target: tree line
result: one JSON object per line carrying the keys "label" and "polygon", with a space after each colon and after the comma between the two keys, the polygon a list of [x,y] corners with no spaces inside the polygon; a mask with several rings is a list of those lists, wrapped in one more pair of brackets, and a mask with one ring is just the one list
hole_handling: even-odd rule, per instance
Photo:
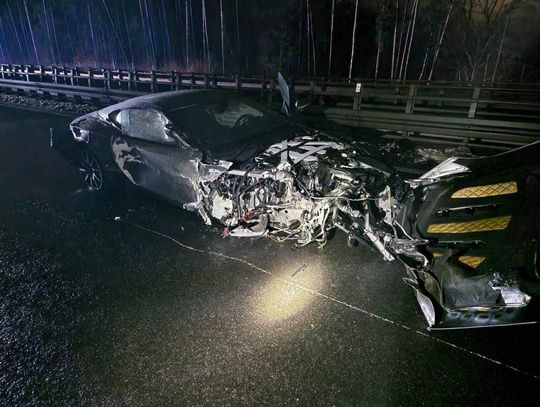
{"label": "tree line", "polygon": [[0,60],[5,63],[24,63],[86,66],[251,74],[274,74],[278,69],[296,77],[356,78],[481,81],[490,82],[505,80],[538,81],[540,62],[536,50],[540,44],[540,2],[536,0],[78,0],[0,0]]}

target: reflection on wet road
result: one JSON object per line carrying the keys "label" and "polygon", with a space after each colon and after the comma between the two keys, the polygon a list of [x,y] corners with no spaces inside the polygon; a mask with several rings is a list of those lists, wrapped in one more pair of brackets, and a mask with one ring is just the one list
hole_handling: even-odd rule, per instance
{"label": "reflection on wet road", "polygon": [[398,263],[386,263],[369,247],[348,248],[344,236],[338,235],[322,250],[313,245],[300,249],[266,240],[221,239],[218,229],[205,226],[195,215],[157,201],[136,190],[123,187],[107,195],[92,193],[81,187],[76,171],[48,147],[48,127],[65,128],[66,119],[0,108],[0,399],[9,404],[29,403],[112,405],[211,404],[277,405],[336,404],[508,404],[533,399],[538,380],[525,373],[540,375],[536,360],[539,328],[527,327],[428,333],[413,297],[401,280],[404,272]]}

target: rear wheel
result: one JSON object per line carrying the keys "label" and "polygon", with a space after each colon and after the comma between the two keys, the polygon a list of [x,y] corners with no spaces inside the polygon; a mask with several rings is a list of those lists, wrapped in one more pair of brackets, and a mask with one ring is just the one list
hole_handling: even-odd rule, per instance
{"label": "rear wheel", "polygon": [[99,190],[103,188],[103,173],[100,165],[97,159],[93,153],[89,149],[85,149],[81,151],[81,152],[78,164],[78,168],[81,174],[86,185],[92,190]]}

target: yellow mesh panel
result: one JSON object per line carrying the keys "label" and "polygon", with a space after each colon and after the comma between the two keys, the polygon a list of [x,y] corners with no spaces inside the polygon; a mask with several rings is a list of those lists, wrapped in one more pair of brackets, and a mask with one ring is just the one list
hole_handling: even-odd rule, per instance
{"label": "yellow mesh panel", "polygon": [[497,217],[478,220],[464,222],[444,223],[428,225],[427,233],[433,233],[449,234],[466,233],[500,230],[505,230],[511,220],[511,216],[503,216],[501,217]]}
{"label": "yellow mesh panel", "polygon": [[459,261],[473,268],[475,268],[479,266],[485,259],[485,257],[477,256],[471,256],[463,255],[458,258]]}
{"label": "yellow mesh panel", "polygon": [[477,198],[510,194],[516,193],[518,191],[517,184],[514,180],[510,182],[507,182],[485,185],[464,188],[457,191],[450,197],[454,198]]}

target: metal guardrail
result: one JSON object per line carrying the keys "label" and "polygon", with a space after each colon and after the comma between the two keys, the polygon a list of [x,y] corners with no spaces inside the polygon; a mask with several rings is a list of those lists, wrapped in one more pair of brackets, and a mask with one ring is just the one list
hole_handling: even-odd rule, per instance
{"label": "metal guardrail", "polygon": [[[436,82],[375,81],[351,83],[345,82],[330,82],[320,79],[309,81],[294,81],[293,86],[297,97],[311,101],[309,112],[322,115],[341,124],[397,131],[410,136],[424,136],[445,138],[462,142],[486,142],[508,144],[524,144],[540,139],[540,84],[501,84]],[[146,93],[173,90],[205,88],[216,88],[247,92],[256,92],[269,103],[279,100],[279,93],[274,79],[173,72],[118,70],[68,67],[19,65],[0,65],[0,87],[22,92],[87,99],[102,103],[112,103]]]}

